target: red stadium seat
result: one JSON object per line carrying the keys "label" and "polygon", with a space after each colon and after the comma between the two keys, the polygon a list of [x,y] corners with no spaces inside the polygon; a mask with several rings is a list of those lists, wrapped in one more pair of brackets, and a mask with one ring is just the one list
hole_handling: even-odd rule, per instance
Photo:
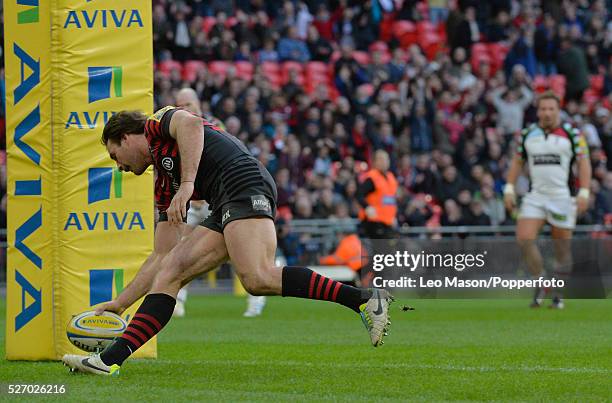
{"label": "red stadium seat", "polygon": [[164,74],[168,74],[173,70],[178,70],[179,72],[182,71],[182,65],[180,62],[173,60],[167,60],[160,62],[158,65],[159,70]]}
{"label": "red stadium seat", "polygon": [[418,34],[425,32],[436,32],[437,28],[436,25],[433,24],[429,21],[424,21],[419,21],[416,25],[416,29]]}
{"label": "red stadium seat", "polygon": [[393,25],[392,31],[395,38],[399,39],[406,34],[416,34],[416,28],[415,24],[409,21],[401,20],[397,20]]}
{"label": "red stadium seat", "polygon": [[307,62],[305,70],[306,74],[316,74],[320,73],[326,75],[328,74],[328,66],[327,64],[323,62],[314,61],[312,62]]}
{"label": "red stadium seat", "polygon": [[376,41],[378,42],[373,42],[369,47],[368,49],[370,53],[377,51],[388,53],[389,51],[388,45],[386,43],[381,41]]}
{"label": "red stadium seat", "polygon": [[207,34],[209,33],[212,28],[216,23],[216,18],[214,17],[208,16],[210,17],[204,17],[202,21],[202,30]]}
{"label": "red stadium seat", "polygon": [[415,24],[411,22],[401,20],[403,21],[395,21],[393,28],[393,33],[394,37],[398,39],[402,48],[406,48],[413,44],[417,42],[417,33]]}
{"label": "red stadium seat", "polygon": [[236,73],[238,77],[247,81],[249,81],[252,79],[254,71],[254,67],[252,63],[247,61],[238,61],[234,64],[236,68]]}
{"label": "red stadium seat", "polygon": [[548,77],[541,75],[536,75],[533,80],[533,88],[534,88],[536,92],[544,92],[549,86]]}
{"label": "red stadium seat", "polygon": [[289,75],[290,71],[296,71],[298,75],[298,82],[301,86],[304,81],[303,68],[302,64],[292,61],[287,61],[282,63],[281,72],[281,81],[284,86],[289,80]]}
{"label": "red stadium seat", "polygon": [[471,52],[472,54],[481,55],[486,54],[487,56],[489,55],[489,51],[487,45],[483,43],[474,43],[472,46]]}
{"label": "red stadium seat", "polygon": [[443,44],[438,34],[432,31],[433,32],[424,32],[419,35],[419,44],[422,49],[429,60],[433,60],[439,51],[443,48]]}
{"label": "red stadium seat", "polygon": [[590,85],[591,89],[595,91],[598,95],[602,92],[604,85],[604,76],[600,74],[598,75],[591,75],[590,78]]}
{"label": "red stadium seat", "polygon": [[225,78],[226,77],[228,68],[231,66],[231,63],[226,61],[213,61],[208,64],[209,69],[209,73],[212,75],[218,75]]}
{"label": "red stadium seat", "polygon": [[393,35],[394,13],[385,13],[381,22],[379,26],[379,33],[380,31],[379,39],[384,42],[390,41]]}
{"label": "red stadium seat", "polygon": [[201,69],[206,69],[206,65],[203,61],[197,60],[189,60],[184,63],[183,67],[182,76],[183,80],[191,82],[195,81],[197,77],[198,71],[203,70]]}
{"label": "red stadium seat", "polygon": [[361,65],[366,65],[370,63],[370,57],[369,53],[362,51],[354,51],[352,55],[355,60]]}
{"label": "red stadium seat", "polygon": [[276,75],[280,74],[280,68],[278,63],[274,62],[265,62],[261,63],[261,69],[264,74],[272,74]]}
{"label": "red stadium seat", "polygon": [[566,85],[566,80],[564,76],[562,75],[556,74],[558,75],[553,75],[549,76],[549,80],[550,88],[554,93],[562,99],[563,99],[565,95]]}

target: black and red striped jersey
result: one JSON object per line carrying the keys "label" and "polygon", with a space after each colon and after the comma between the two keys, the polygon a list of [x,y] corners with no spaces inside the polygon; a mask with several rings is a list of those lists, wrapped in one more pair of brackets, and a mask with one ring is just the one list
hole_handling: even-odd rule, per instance
{"label": "black and red striped jersey", "polygon": [[[179,109],[173,106],[166,106],[149,117],[145,124],[145,133],[153,160],[156,172],[155,191],[156,206],[160,212],[165,212],[181,183],[181,170],[179,149],[177,141],[170,134],[170,122],[173,114]],[[223,167],[230,163],[247,158],[254,159],[242,142],[207,120],[202,118],[204,129],[204,147],[194,185],[194,193],[191,200],[206,200],[213,208],[222,195],[218,194],[220,188],[221,174]]]}

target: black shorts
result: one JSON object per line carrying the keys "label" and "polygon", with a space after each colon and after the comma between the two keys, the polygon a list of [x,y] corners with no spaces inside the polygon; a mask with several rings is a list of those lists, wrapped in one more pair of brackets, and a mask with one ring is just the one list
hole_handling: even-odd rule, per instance
{"label": "black shorts", "polygon": [[236,220],[259,217],[267,217],[274,220],[276,215],[277,193],[276,185],[273,178],[264,166],[258,161],[254,159],[240,161],[224,169],[218,187],[215,191],[217,197],[212,202],[212,212],[200,225],[222,234],[226,224]]}

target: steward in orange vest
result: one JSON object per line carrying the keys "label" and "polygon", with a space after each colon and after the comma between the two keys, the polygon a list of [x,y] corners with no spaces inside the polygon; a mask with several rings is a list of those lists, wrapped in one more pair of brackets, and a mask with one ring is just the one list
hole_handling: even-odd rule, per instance
{"label": "steward in orange vest", "polygon": [[396,220],[397,210],[396,195],[398,187],[397,181],[392,172],[388,171],[389,163],[388,155],[385,151],[379,150],[375,153],[374,168],[366,173],[364,182],[361,187],[361,194],[363,198],[362,204],[366,208],[362,208],[359,215],[361,221],[377,222],[388,226],[392,226]]}

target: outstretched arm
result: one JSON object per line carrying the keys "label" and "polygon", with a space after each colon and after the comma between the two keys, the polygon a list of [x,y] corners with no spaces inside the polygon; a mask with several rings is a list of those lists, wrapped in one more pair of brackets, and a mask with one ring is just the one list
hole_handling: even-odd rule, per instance
{"label": "outstretched arm", "polygon": [[186,216],[186,206],[194,191],[194,183],[202,154],[204,145],[204,132],[202,119],[185,111],[179,110],[172,115],[170,123],[170,134],[178,143],[181,165],[181,183],[179,188],[172,200],[169,207],[166,211],[168,215],[168,221],[173,225],[177,225],[181,224]]}
{"label": "outstretched arm", "polygon": [[170,225],[166,220],[158,223],[155,233],[154,248],[152,252],[142,265],[138,273],[123,291],[112,301],[100,305],[95,309],[97,314],[102,314],[103,311],[111,311],[120,314],[145,295],[149,291],[162,259],[167,255],[178,242],[181,236],[184,224],[178,227]]}

